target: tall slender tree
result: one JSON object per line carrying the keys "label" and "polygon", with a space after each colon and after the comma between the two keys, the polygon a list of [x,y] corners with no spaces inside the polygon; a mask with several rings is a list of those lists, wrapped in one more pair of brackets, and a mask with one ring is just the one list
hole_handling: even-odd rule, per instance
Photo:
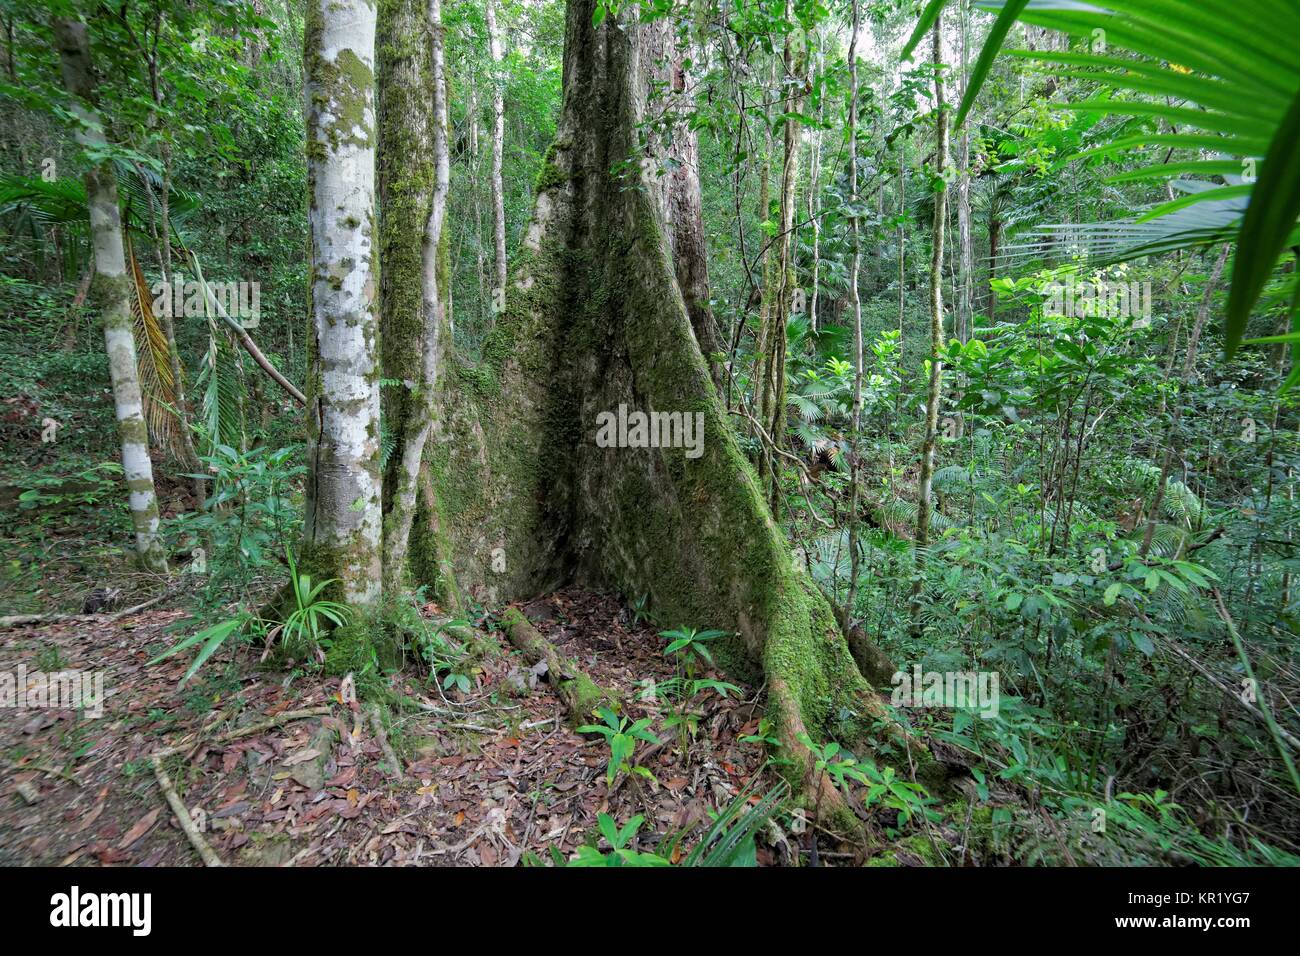
{"label": "tall slender tree", "polygon": [[859,542],[860,474],[860,458],[859,443],[863,405],[864,348],[859,282],[860,252],[860,209],[858,199],[858,164],[857,160],[858,96],[857,46],[859,23],[859,0],[851,0],[851,34],[848,55],[849,79],[849,98],[846,134],[849,148],[849,202],[852,209],[849,219],[851,235],[851,260],[849,280],[849,293],[853,319],[854,365],[850,474],[851,488],[848,536],[850,563],[848,590],[842,615],[846,628],[851,628],[860,566]]}
{"label": "tall slender tree", "polygon": [[918,564],[924,561],[924,550],[928,547],[931,522],[932,479],[939,426],[939,414],[942,397],[944,329],[944,312],[942,292],[945,236],[947,215],[947,192],[945,179],[948,147],[948,121],[944,90],[942,47],[942,15],[934,21],[932,63],[934,74],[936,141],[934,167],[935,198],[932,225],[932,245],[929,280],[930,291],[929,376],[927,390],[925,432],[920,464],[918,509],[915,542]]}
{"label": "tall slender tree", "polygon": [[486,16],[491,64],[492,118],[492,153],[491,194],[493,210],[493,229],[495,256],[495,270],[497,297],[504,295],[507,278],[507,262],[505,228],[503,166],[504,144],[504,94],[503,49],[496,14],[497,0],[486,0]]}
{"label": "tall slender tree", "polygon": [[126,263],[116,177],[109,151],[105,121],[98,110],[88,28],[84,22],[62,19],[54,23],[64,85],[73,98],[72,110],[77,122],[75,136],[90,161],[85,177],[94,263],[91,293],[101,315],[119,433],[123,470],[128,487],[137,554],[145,569],[166,573],[168,564],[159,531],[160,518],[149,451],[149,432],[144,418],[130,303],[134,288]]}
{"label": "tall slender tree", "polygon": [[[766,302],[757,348],[755,414],[765,437],[759,470],[773,513],[779,512],[780,490],[778,459],[785,442],[786,400],[786,326],[794,290],[794,236],[801,126],[794,116],[801,110],[806,56],[800,27],[795,23],[786,37],[781,63],[782,111],[786,114],[782,123],[783,155],[779,200],[779,217],[775,239],[775,255],[772,260],[773,276],[764,291]],[[785,0],[785,19],[793,23],[793,0]]]}
{"label": "tall slender tree", "polygon": [[[445,310],[446,291],[440,278],[443,227],[450,184],[447,90],[441,0],[389,0],[382,11],[380,139],[384,157],[380,187],[384,252],[399,257],[419,249],[419,302],[402,300],[413,277],[400,271],[383,277],[381,311],[385,327],[408,320],[407,310],[413,309],[416,341],[397,335],[401,350],[385,349],[385,372],[390,376],[400,368],[403,382],[410,382],[409,394],[390,406],[397,444],[389,475],[390,484],[384,531],[384,588],[390,593],[399,593],[405,581],[408,549],[417,507],[417,490],[423,473],[425,449],[435,418],[439,372],[445,364],[443,353],[451,345]],[[425,209],[425,189],[429,197],[419,240],[403,228],[411,211]]]}
{"label": "tall slender tree", "polygon": [[359,606],[376,602],[381,592],[381,554],[380,393],[376,310],[374,69],[376,10],[372,0],[311,0],[307,12],[305,37],[310,246],[311,352],[308,459],[310,472],[307,484],[303,564],[321,576],[339,579],[344,599]]}

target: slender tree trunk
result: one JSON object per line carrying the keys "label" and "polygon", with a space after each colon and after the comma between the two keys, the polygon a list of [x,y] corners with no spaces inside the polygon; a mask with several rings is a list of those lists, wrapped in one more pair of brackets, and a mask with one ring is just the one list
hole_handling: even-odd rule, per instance
{"label": "slender tree trunk", "polygon": [[466,113],[468,160],[468,189],[474,211],[474,232],[475,275],[480,305],[479,309],[480,329],[490,328],[492,317],[492,296],[488,287],[486,271],[486,258],[483,231],[483,205],[480,195],[482,167],[480,154],[478,86],[476,74],[470,71]]}
{"label": "slender tree trunk", "polygon": [[[194,442],[191,424],[193,417],[185,387],[183,366],[176,337],[173,309],[162,309],[160,319],[168,345],[168,356],[181,431],[182,448],[187,465],[197,474],[203,471]],[[161,191],[158,201],[161,237],[158,253],[165,286],[170,299],[174,291],[171,251],[170,190],[172,179],[172,145],[164,135],[160,143],[160,156],[163,169]],[[151,125],[156,125],[165,101],[156,48],[149,59],[149,73],[151,94],[158,112],[149,117]],[[202,512],[206,507],[206,478],[196,477],[193,481],[196,510]],[[156,15],[154,27],[156,37],[163,24],[161,12]]]}
{"label": "slender tree trunk", "polygon": [[375,168],[374,64],[376,12],[370,0],[311,0],[307,10],[306,49],[307,148],[310,206],[311,265],[310,312],[312,322],[308,460],[303,566],[312,568],[315,579],[338,578],[344,600],[361,606],[375,602],[381,591],[381,547],[380,400],[377,333],[374,198]]}
{"label": "slender tree trunk", "polygon": [[991,281],[996,277],[1003,225],[999,215],[995,208],[990,214],[988,223],[989,245],[989,261],[985,311],[991,320],[995,313],[997,297],[992,288]]}
{"label": "slender tree trunk", "polygon": [[[755,404],[756,417],[770,444],[759,457],[760,473],[773,513],[779,513],[780,499],[779,451],[784,448],[786,411],[786,325],[794,287],[793,258],[794,225],[799,152],[799,124],[788,118],[783,124],[783,159],[780,192],[780,209],[773,281],[764,296],[769,302],[760,336]],[[788,35],[783,55],[784,76],[795,77],[804,67],[803,57],[796,54]],[[797,94],[789,101],[782,104],[783,112],[794,113],[800,110],[801,98]],[[792,0],[786,0],[786,19],[793,19]]]}
{"label": "slender tree trunk", "polygon": [[486,18],[492,67],[492,108],[493,112],[491,189],[492,195],[495,260],[496,290],[506,289],[507,275],[503,175],[504,123],[504,77],[502,67],[503,53],[495,12],[496,0],[489,0],[486,4]]}
{"label": "slender tree trunk", "polygon": [[88,31],[84,23],[60,19],[54,23],[64,85],[74,99],[73,109],[78,123],[76,141],[95,158],[85,176],[95,271],[90,292],[101,313],[120,438],[122,464],[128,489],[138,557],[145,569],[165,573],[168,569],[159,529],[160,518],[149,451],[149,436],[144,416],[130,306],[134,280],[127,272],[116,179],[112,162],[103,159],[108,147],[103,119],[95,106],[95,92]]}
{"label": "slender tree trunk", "polygon": [[[187,462],[198,474],[202,469],[194,443],[191,425],[192,413],[184,381],[184,372],[176,336],[174,319],[171,309],[164,309],[161,320],[168,344],[169,363],[172,373],[182,436],[182,443]],[[166,289],[171,293],[173,289],[173,273],[171,263],[169,188],[171,183],[171,147],[165,142],[162,147],[164,172],[160,201],[160,219],[162,235],[160,247],[160,260]],[[203,511],[206,507],[206,478],[195,478],[193,482],[196,510]]]}
{"label": "slender tree trunk", "polygon": [[[970,123],[962,125],[958,157],[958,179],[957,210],[959,253],[959,276],[955,333],[958,340],[965,343],[970,336],[974,301],[974,253],[971,224],[970,171]],[[969,13],[964,2],[958,6],[962,13],[960,21],[960,45],[962,61],[962,80],[958,98],[964,98],[969,77]]]}
{"label": "slender tree trunk", "polygon": [[[899,357],[902,361],[905,338],[906,222],[906,178],[907,174],[906,161],[906,141],[900,144],[898,184],[899,217],[898,226],[898,308],[897,313],[899,340]],[[896,417],[901,410],[902,388],[896,391],[895,404]],[[891,471],[893,462],[891,453]]]}
{"label": "slender tree trunk", "polygon": [[1213,303],[1213,298],[1231,248],[1225,242],[1208,278],[1190,336],[1182,370],[1180,394],[1176,397],[1172,416],[1166,433],[1160,474],[1150,507],[1139,551],[1140,557],[1145,557],[1151,546],[1171,469],[1182,415],[1183,397],[1181,393],[1191,382],[1195,369],[1199,339]]}
{"label": "slender tree trunk", "polygon": [[933,26],[933,58],[936,105],[935,114],[936,131],[935,174],[941,185],[935,195],[930,272],[930,366],[927,393],[925,435],[920,464],[918,512],[915,544],[919,566],[923,561],[924,549],[928,546],[931,518],[932,481],[942,393],[942,360],[944,321],[942,291],[945,231],[947,214],[947,190],[941,182],[945,174],[948,145],[947,116],[942,73],[942,19],[940,15]]}
{"label": "slender tree trunk", "polygon": [[[427,175],[410,177],[408,171],[432,164],[431,194],[423,228],[419,274],[420,299],[416,312],[419,365],[410,368],[409,355],[396,355],[385,349],[385,371],[390,375],[400,367],[411,386],[399,414],[389,419],[397,430],[397,445],[389,471],[389,496],[384,528],[384,589],[391,594],[400,593],[406,581],[407,557],[427,443],[433,424],[443,351],[451,346],[444,305],[445,291],[440,289],[440,255],[450,179],[447,94],[441,0],[387,0],[382,12],[380,131],[382,156],[380,198],[384,216],[381,255],[390,251],[389,239],[410,244],[413,237],[398,228],[404,211],[393,207],[403,199],[418,207],[423,205],[423,195],[400,195],[403,186],[414,191],[422,188]],[[382,278],[381,312],[385,329],[407,317],[394,313],[416,303],[393,303],[392,295],[401,296],[410,277],[399,272]],[[424,122],[414,116],[429,107],[432,115]],[[403,142],[402,133],[409,129],[416,143]],[[396,137],[395,149],[389,154],[389,139]],[[424,153],[400,149],[414,145]]]}
{"label": "slender tree trunk", "polygon": [[864,354],[862,319],[859,287],[860,242],[858,182],[857,141],[858,107],[857,37],[859,26],[859,0],[852,0],[851,33],[848,56],[849,76],[849,103],[846,135],[849,143],[849,201],[855,211],[850,220],[852,250],[849,283],[849,289],[853,320],[854,346],[854,373],[850,472],[851,476],[851,492],[848,537],[850,560],[850,579],[842,617],[846,628],[851,630],[860,568],[859,542],[860,474],[860,457],[859,444],[863,403]]}
{"label": "slender tree trunk", "polygon": [[[816,333],[818,327],[818,311],[820,287],[820,250],[821,224],[817,209],[820,186],[821,166],[822,130],[818,127],[812,131],[810,138],[808,184],[808,216],[812,231],[811,291],[808,300],[809,328]],[[819,35],[816,63],[816,79],[820,80],[824,69],[825,47],[824,33]],[[824,122],[825,102],[824,96],[819,104],[818,119]],[[856,36],[850,40],[850,50],[855,48]],[[851,162],[856,160],[856,150],[853,151]]]}

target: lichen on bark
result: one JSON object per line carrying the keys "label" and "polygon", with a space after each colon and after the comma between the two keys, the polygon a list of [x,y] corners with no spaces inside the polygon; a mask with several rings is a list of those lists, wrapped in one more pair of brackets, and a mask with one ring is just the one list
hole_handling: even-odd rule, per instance
{"label": "lichen on bark", "polygon": [[375,9],[371,0],[313,0],[308,4],[305,41],[311,252],[310,300],[312,327],[310,342],[309,467],[305,506],[306,519],[301,563],[322,577],[336,579],[343,599],[358,605],[372,605],[380,595],[381,492],[375,262],[374,247],[374,77]]}

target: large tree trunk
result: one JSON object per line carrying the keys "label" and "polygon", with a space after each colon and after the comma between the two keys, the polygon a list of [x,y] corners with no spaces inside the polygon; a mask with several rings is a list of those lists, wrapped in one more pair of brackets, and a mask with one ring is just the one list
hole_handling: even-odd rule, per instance
{"label": "large tree trunk", "polygon": [[[737,444],[701,353],[677,279],[658,202],[644,179],[634,131],[644,116],[646,86],[636,23],[614,13],[593,29],[593,0],[570,0],[568,11],[562,116],[500,319],[484,347],[484,364],[455,374],[460,399],[435,444],[434,463],[461,582],[484,604],[523,599],[571,581],[641,598],[667,623],[725,628],[735,635],[721,654],[727,665],[766,681],[785,756],[810,789],[815,785],[801,736],[866,738],[868,725],[884,711],[861,674],[825,598],[792,562],[790,547],[771,515],[754,473]],[[686,414],[702,425],[698,447],[600,447],[595,440],[602,413],[618,412],[620,405],[634,411]]]}
{"label": "large tree trunk", "polygon": [[658,182],[665,232],[673,257],[677,279],[700,349],[708,360],[715,385],[722,385],[724,350],[712,313],[699,173],[698,135],[683,119],[689,107],[684,102],[686,85],[685,60],[696,51],[675,48],[671,19],[665,18],[640,27],[639,41],[644,71],[651,84],[647,91],[658,90],[650,105],[655,115],[663,117],[656,141],[649,144],[666,168]]}
{"label": "large tree trunk", "polygon": [[108,151],[104,122],[95,106],[95,89],[86,24],[62,19],[54,24],[64,84],[73,97],[77,121],[76,140],[94,159],[85,176],[94,262],[91,295],[101,314],[120,439],[123,470],[128,489],[138,557],[145,569],[166,573],[167,563],[159,531],[159,516],[137,362],[129,297],[135,292],[133,279],[127,272],[116,180],[112,162],[103,158]]}
{"label": "large tree trunk", "polygon": [[308,5],[305,42],[306,59],[307,137],[311,247],[310,310],[312,323],[309,419],[310,428],[303,561],[318,579],[337,578],[345,601],[363,606],[377,600],[381,590],[381,493],[379,413],[380,407],[374,252],[375,111],[374,92],[375,6],[367,0],[314,0]]}

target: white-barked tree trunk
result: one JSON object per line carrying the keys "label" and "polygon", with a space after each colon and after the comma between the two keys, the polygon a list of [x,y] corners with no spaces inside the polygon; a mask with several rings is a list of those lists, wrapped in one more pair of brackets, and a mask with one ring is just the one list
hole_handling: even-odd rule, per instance
{"label": "white-barked tree trunk", "polygon": [[122,464],[128,488],[137,552],[142,565],[150,571],[167,572],[167,562],[159,530],[159,514],[140,385],[130,303],[134,282],[127,272],[116,178],[111,160],[105,159],[108,143],[103,120],[95,105],[95,89],[86,24],[64,19],[54,23],[65,87],[74,97],[73,110],[78,121],[76,140],[96,160],[85,174],[94,264],[92,297],[101,314],[120,438]]}
{"label": "white-barked tree trunk", "polygon": [[381,593],[381,544],[380,395],[377,342],[374,200],[375,194],[375,132],[374,71],[376,8],[369,0],[311,0],[307,14],[306,44],[307,149],[310,205],[312,351],[311,355],[309,468],[303,563],[315,575],[340,579],[343,599],[353,604],[372,604]]}

